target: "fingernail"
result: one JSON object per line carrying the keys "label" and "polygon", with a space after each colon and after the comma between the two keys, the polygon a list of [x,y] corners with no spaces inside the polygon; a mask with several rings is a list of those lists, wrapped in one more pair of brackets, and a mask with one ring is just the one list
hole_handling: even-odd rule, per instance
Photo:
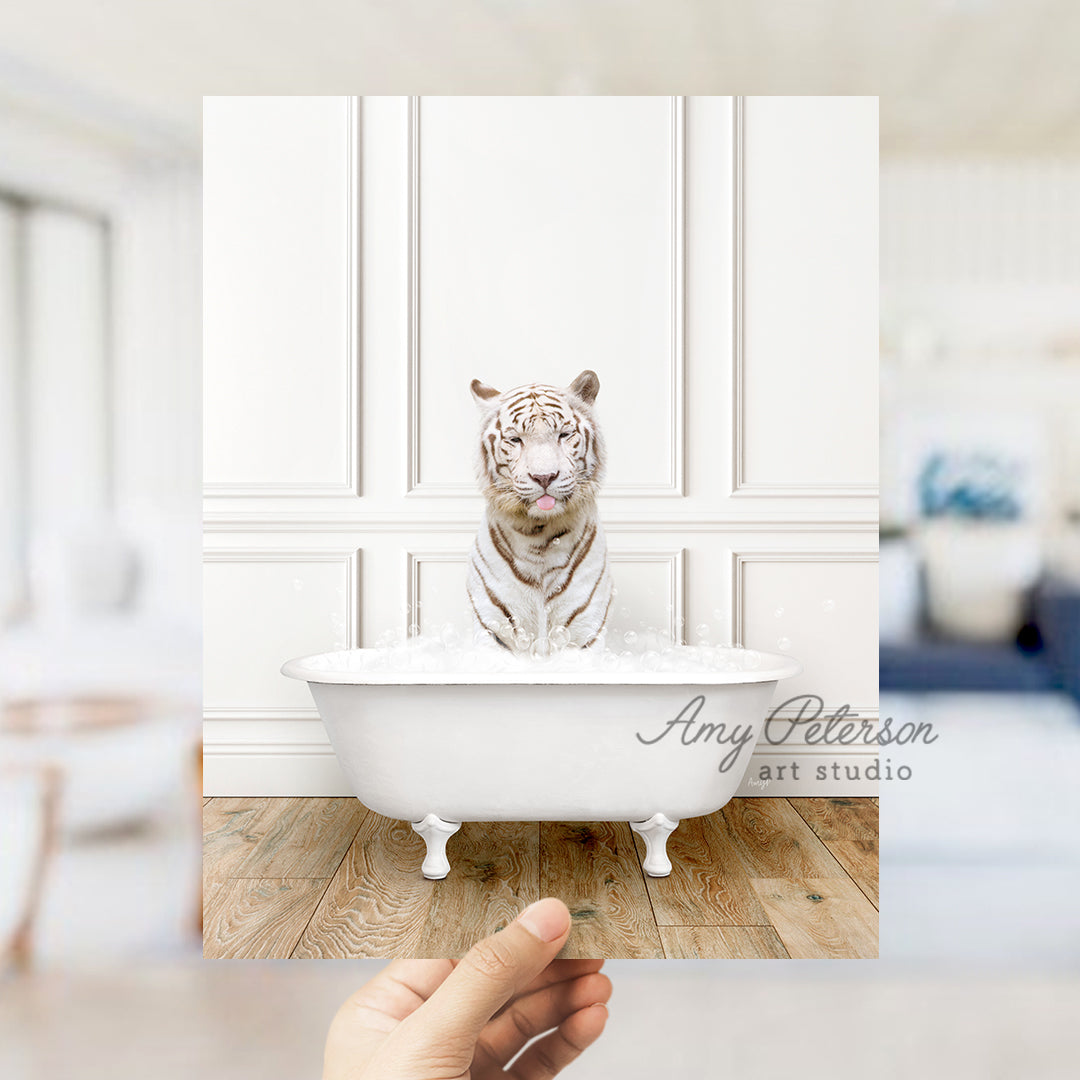
{"label": "fingernail", "polygon": [[520,914],[517,921],[542,942],[552,942],[565,933],[569,924],[569,913],[564,904],[555,898],[546,898],[533,903]]}

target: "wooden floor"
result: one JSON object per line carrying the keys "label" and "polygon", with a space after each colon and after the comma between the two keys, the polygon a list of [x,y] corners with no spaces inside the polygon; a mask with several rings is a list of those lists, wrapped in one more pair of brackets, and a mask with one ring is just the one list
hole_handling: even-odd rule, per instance
{"label": "wooden floor", "polygon": [[648,878],[640,868],[645,846],[626,823],[466,823],[447,845],[452,872],[444,881],[426,881],[419,872],[425,846],[408,823],[386,819],[345,798],[211,798],[204,805],[204,955],[208,958],[456,957],[480,938],[504,926],[529,903],[547,894],[562,898],[572,911],[573,930],[562,955],[570,957],[647,958],[874,958],[878,943],[878,800],[857,798],[737,798],[716,814],[682,822],[667,844],[674,871],[665,879]]}

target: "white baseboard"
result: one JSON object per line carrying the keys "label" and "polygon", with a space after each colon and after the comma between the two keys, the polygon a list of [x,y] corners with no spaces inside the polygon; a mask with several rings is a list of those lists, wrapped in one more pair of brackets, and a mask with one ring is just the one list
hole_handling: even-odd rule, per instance
{"label": "white baseboard", "polygon": [[[352,794],[328,743],[212,742],[204,743],[204,795],[210,796],[257,797],[320,797],[347,796]],[[867,767],[876,759],[876,755],[839,748],[834,752],[801,752],[774,747],[754,754],[737,794],[741,796],[785,797],[825,796],[834,797],[878,796],[878,783],[864,778]]]}
{"label": "white baseboard", "polygon": [[284,797],[293,796],[316,797],[348,796],[353,794],[328,743],[299,744],[293,743],[204,743],[203,789],[206,796],[263,797]]}

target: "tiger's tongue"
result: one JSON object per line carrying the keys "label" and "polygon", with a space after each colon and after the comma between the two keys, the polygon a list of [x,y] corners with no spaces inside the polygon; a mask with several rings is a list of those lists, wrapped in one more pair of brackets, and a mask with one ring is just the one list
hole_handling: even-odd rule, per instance
{"label": "tiger's tongue", "polygon": [[545,494],[538,499],[536,503],[537,507],[545,511],[552,509],[555,505],[556,501],[552,496]]}

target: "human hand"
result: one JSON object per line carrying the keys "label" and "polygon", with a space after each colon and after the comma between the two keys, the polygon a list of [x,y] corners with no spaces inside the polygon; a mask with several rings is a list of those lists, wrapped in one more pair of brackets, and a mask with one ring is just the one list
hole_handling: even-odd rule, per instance
{"label": "human hand", "polygon": [[[558,899],[548,898],[529,906],[510,926],[475,945],[462,960],[400,960],[392,963],[345,1001],[331,1024],[325,1051],[323,1080],[480,1080],[507,1075],[518,1080],[544,1080],[557,1074],[601,1035],[606,1019],[611,983],[600,971],[603,960],[554,960],[571,931],[568,908]],[[549,1032],[531,1046],[506,1072],[507,1064],[530,1040],[544,1032]]]}

